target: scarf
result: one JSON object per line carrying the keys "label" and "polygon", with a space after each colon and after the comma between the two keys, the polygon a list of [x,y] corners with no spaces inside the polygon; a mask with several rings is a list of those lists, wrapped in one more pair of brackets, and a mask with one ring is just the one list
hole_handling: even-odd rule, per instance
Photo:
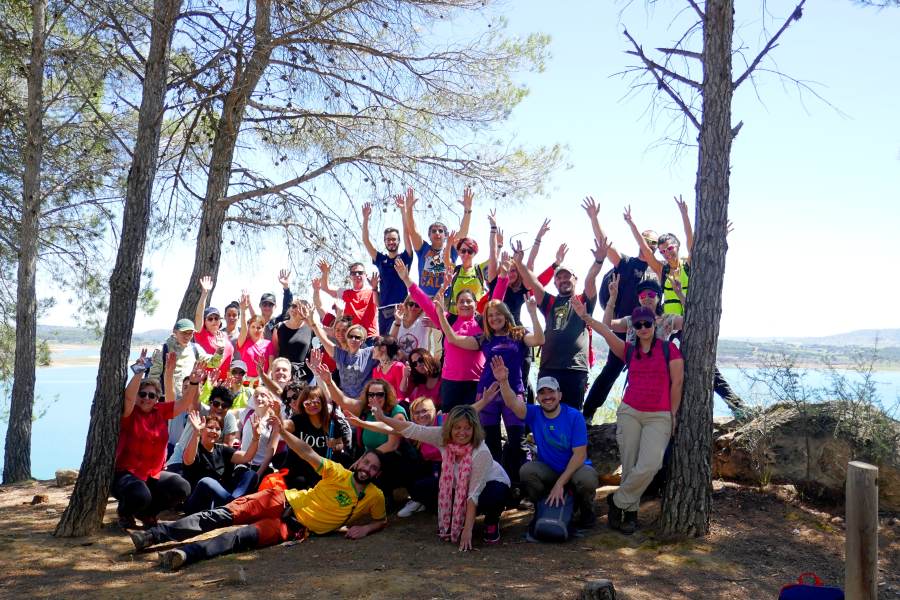
{"label": "scarf", "polygon": [[[442,464],[439,482],[438,509],[439,535],[444,539],[448,538],[454,543],[458,542],[464,525],[469,484],[472,467],[472,448],[471,444],[462,445],[451,443],[442,448]],[[454,467],[458,467],[456,476],[454,478]]]}

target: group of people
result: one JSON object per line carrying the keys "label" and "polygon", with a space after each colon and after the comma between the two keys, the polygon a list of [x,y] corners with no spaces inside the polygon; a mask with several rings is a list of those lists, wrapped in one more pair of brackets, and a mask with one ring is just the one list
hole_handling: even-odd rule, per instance
{"label": "group of people", "polygon": [[[607,497],[609,526],[626,534],[635,532],[640,497],[660,468],[677,420],[685,367],[676,341],[682,325],[691,264],[675,235],[637,229],[627,208],[624,215],[640,248],[633,258],[620,253],[605,238],[592,197],[582,203],[594,231],[593,262],[582,280],[566,263],[567,245],[561,245],[551,263],[536,274],[535,265],[550,220],[541,224],[527,258],[520,241],[506,251],[495,213],[490,213],[485,262],[478,262],[479,243],[469,235],[473,195],[467,188],[461,201],[464,215],[456,231],[434,221],[423,239],[413,217],[417,200],[412,189],[394,199],[402,219],[401,227],[384,229],[381,251],[370,240],[371,205],[362,207],[362,243],[378,271],[370,277],[361,261],[349,264],[346,287],[335,286],[331,265],[320,260],[310,302],[293,298],[289,271],[281,271],[282,312],[275,315],[276,295],[263,293],[256,311],[246,290],[222,311],[207,304],[214,282],[209,276],[200,279],[200,297],[193,318],[178,318],[170,338],[150,357],[143,350],[127,386],[112,493],[118,500],[119,521],[139,550],[226,526],[244,525],[223,534],[161,552],[160,561],[172,569],[220,554],[328,533],[346,526],[346,537],[356,539],[383,529],[391,512],[402,518],[427,510],[437,513],[439,535],[465,550],[472,549],[476,517],[483,514],[483,543],[497,543],[503,510],[524,504],[574,507],[573,529],[593,527],[598,477],[588,457],[587,426],[624,368],[629,374],[617,417],[617,440],[623,462],[620,489]],[[604,367],[588,391],[592,333],[604,337],[610,350]],[[182,510],[186,516],[172,522],[157,522],[157,514],[166,509]],[[685,202],[676,199],[684,221],[688,253],[693,240]],[[598,288],[598,277],[607,259],[613,266]],[[599,299],[604,311],[600,321],[591,316]],[[530,385],[530,370],[539,361],[535,386]]]}

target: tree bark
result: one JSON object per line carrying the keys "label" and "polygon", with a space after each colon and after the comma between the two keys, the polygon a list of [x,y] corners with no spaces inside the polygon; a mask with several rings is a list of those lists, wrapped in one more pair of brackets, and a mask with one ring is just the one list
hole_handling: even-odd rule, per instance
{"label": "tree bark", "polygon": [[137,134],[132,163],[128,176],[121,237],[115,265],[110,280],[110,303],[101,350],[100,366],[91,412],[91,418],[82,465],[70,502],[53,535],[66,537],[87,535],[101,527],[111,485],[123,406],[123,391],[139,290],[144,249],[149,224],[152,188],[158,165],[159,142],[164,109],[171,42],[182,2],[178,0],[154,0],[150,45],[147,56]]}
{"label": "tree bark", "polygon": [[14,377],[8,427],[5,444],[3,478],[3,483],[11,483],[31,478],[31,439],[35,384],[37,300],[36,295],[36,277],[39,219],[42,204],[41,169],[43,146],[43,92],[45,52],[45,16],[47,0],[33,0],[31,4],[32,12],[32,35],[30,60],[27,70],[27,110],[25,126],[26,138],[24,153],[25,160],[23,179],[22,222],[19,229],[19,249],[18,256]]}
{"label": "tree bark", "polygon": [[221,116],[218,122],[210,160],[209,174],[195,249],[194,266],[177,317],[193,318],[200,293],[198,283],[201,277],[211,276],[215,285],[220,264],[225,221],[229,205],[222,201],[227,196],[235,147],[245,114],[247,104],[269,64],[273,48],[271,32],[272,0],[256,0],[256,11],[254,24],[255,46],[243,72],[237,74],[234,85],[226,95]]}
{"label": "tree bark", "polygon": [[661,529],[666,536],[702,536],[708,532],[711,506],[713,379],[722,303],[722,294],[727,246],[726,236],[732,132],[731,126],[732,74],[733,0],[708,0],[705,4],[705,16],[703,26],[703,50],[702,117],[699,141],[699,155],[696,185],[696,234],[691,256],[691,284],[687,300],[682,350],[686,369],[683,399],[679,413],[669,478],[664,493]]}

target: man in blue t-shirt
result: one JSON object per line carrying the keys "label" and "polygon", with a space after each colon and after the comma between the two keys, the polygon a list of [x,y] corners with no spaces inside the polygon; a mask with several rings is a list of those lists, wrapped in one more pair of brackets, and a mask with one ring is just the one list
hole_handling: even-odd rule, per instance
{"label": "man in blue t-shirt", "polygon": [[[450,233],[446,225],[440,222],[434,222],[429,226],[428,231],[429,242],[425,242],[417,230],[415,225],[413,208],[417,201],[410,187],[405,200],[404,223],[404,233],[409,235],[410,246],[415,252],[418,258],[418,268],[419,272],[418,285],[426,294],[432,297],[437,293],[443,282],[445,268],[442,256],[442,251]],[[457,234],[458,239],[467,238],[471,217],[474,194],[468,186],[464,191],[463,198],[460,202],[463,206],[464,212]],[[451,261],[455,261],[458,255],[455,248],[451,248]]]}
{"label": "man in blue t-shirt", "polygon": [[538,458],[523,465],[520,471],[520,479],[530,499],[535,505],[546,497],[550,505],[563,504],[566,487],[574,488],[575,508],[579,515],[577,526],[584,528],[595,525],[594,501],[596,490],[599,484],[598,477],[587,456],[587,433],[585,423],[580,411],[561,402],[562,398],[558,381],[552,377],[541,377],[537,383],[537,405],[528,405],[512,390],[508,380],[509,372],[499,357],[493,357],[491,366],[505,404],[530,427],[538,452]]}
{"label": "man in blue t-shirt", "polygon": [[[386,253],[379,252],[371,242],[369,232],[369,223],[372,211],[371,203],[364,203],[362,210],[362,241],[373,263],[377,267],[379,275],[378,291],[379,295],[378,317],[379,331],[380,335],[389,335],[394,318],[396,306],[404,302],[407,292],[405,285],[399,277],[395,269],[394,260],[399,257],[408,269],[412,263],[409,237],[405,236],[403,253],[398,253],[400,242],[400,233],[396,228],[390,227],[384,230],[384,241]],[[403,215],[404,205],[403,195],[397,195],[395,200]]]}

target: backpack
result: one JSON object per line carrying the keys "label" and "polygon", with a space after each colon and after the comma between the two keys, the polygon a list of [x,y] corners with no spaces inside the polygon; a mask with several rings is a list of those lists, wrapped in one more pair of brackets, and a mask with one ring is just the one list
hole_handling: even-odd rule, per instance
{"label": "backpack", "polygon": [[[488,288],[485,274],[480,264],[475,264],[474,267],[476,277],[480,283],[483,294],[482,299],[489,298]],[[448,294],[452,294],[456,283],[461,273],[462,265],[456,265],[454,269],[454,273],[452,281],[448,288]],[[484,308],[479,299],[476,308],[476,312],[479,312]],[[455,306],[456,299],[451,296],[449,306]]]}
{"label": "backpack", "polygon": [[[825,586],[815,573],[811,572],[807,572],[799,575],[797,583],[787,584],[780,590],[779,600],[844,600],[845,596],[843,590],[837,587]],[[814,582],[811,584],[804,583],[804,578],[811,577]]]}
{"label": "backpack", "polygon": [[529,527],[529,536],[535,541],[561,543],[569,540],[572,534],[571,527],[574,509],[574,499],[573,494],[567,491],[564,495],[564,501],[561,505],[550,506],[545,498],[536,504],[534,517]]}
{"label": "backpack", "polygon": [[612,278],[612,276],[618,274],[618,266],[616,268],[609,270],[602,278],[598,294],[598,301],[602,309],[605,310],[610,298],[609,288],[609,284]]}

